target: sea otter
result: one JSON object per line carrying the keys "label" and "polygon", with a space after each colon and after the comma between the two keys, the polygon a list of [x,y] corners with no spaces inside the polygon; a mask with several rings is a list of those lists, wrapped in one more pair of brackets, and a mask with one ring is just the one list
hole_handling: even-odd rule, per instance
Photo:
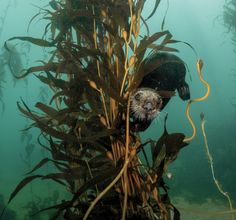
{"label": "sea otter", "polygon": [[143,78],[140,84],[137,89],[132,92],[131,97],[131,119],[132,117],[131,129],[136,132],[143,131],[147,129],[153,120],[167,104],[172,96],[171,93],[177,90],[179,95],[182,100],[186,100],[190,99],[190,94],[189,87],[185,80],[186,70],[184,62],[180,58],[175,55],[170,53],[159,52],[144,60],[144,74],[146,70],[148,72]]}

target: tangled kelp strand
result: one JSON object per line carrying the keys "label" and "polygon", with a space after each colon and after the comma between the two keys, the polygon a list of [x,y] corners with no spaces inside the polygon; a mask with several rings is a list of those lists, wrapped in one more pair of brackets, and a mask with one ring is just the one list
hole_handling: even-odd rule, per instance
{"label": "tangled kelp strand", "polygon": [[189,142],[190,142],[195,138],[196,134],[196,128],[190,115],[190,107],[191,103],[196,102],[200,102],[205,100],[209,96],[211,87],[210,87],[209,83],[206,82],[202,77],[202,73],[201,71],[203,66],[203,62],[200,58],[197,62],[197,71],[200,79],[203,84],[206,88],[207,90],[203,97],[193,99],[193,100],[188,101],[187,107],[186,110],[186,115],[192,127],[193,131],[193,132],[192,136],[184,139],[184,142],[188,143]]}
{"label": "tangled kelp strand", "polygon": [[[205,126],[206,120],[204,119],[204,115],[203,111],[200,115],[201,121],[201,126],[202,132],[204,139],[204,141],[206,152],[207,157],[209,161],[212,175],[212,177],[216,186],[218,190],[222,195],[226,197],[229,203],[230,211],[234,210],[233,209],[232,202],[228,193],[224,191],[218,180],[216,179],[215,174],[213,163],[213,158],[210,152],[207,140],[207,138],[205,130]],[[234,215],[232,215],[232,220],[235,220]]]}
{"label": "tangled kelp strand", "polygon": [[[111,183],[101,192],[91,204],[89,208],[86,212],[83,218],[83,220],[86,220],[88,217],[90,213],[98,201],[108,192],[121,177],[123,174],[129,163],[129,159],[127,160],[126,160],[120,172],[119,173]],[[123,216],[122,219],[124,219]]]}

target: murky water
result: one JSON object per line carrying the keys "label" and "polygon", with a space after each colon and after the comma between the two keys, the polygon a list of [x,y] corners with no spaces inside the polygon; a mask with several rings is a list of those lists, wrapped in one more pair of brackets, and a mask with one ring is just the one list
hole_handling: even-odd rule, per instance
{"label": "murky water", "polygon": [[[204,111],[206,122],[205,126],[209,147],[213,160],[216,178],[220,183],[224,191],[228,192],[235,208],[236,194],[236,168],[235,164],[236,158],[236,108],[233,104],[236,97],[236,66],[234,48],[231,33],[227,31],[221,20],[225,1],[203,0],[196,1],[170,0],[168,10],[165,21],[164,28],[169,30],[175,39],[191,44],[197,52],[199,58],[203,59],[204,63],[203,72],[204,79],[211,85],[211,95],[206,101],[199,103],[192,103],[191,114],[197,126],[197,135],[194,141],[180,152],[177,159],[167,170],[173,174],[171,179],[166,178],[172,203],[179,209],[183,220],[196,219],[231,219],[231,215],[214,215],[213,211],[218,212],[229,210],[228,199],[218,191],[212,177],[209,161],[206,155],[203,136],[201,132],[200,113]],[[32,1],[24,0],[6,1],[0,0],[0,41],[1,45],[0,58],[0,112],[4,102],[4,111],[0,119],[0,207],[7,202],[10,194],[22,178],[39,160],[48,154],[38,146],[36,139],[39,132],[36,128],[26,133],[19,132],[30,124],[30,120],[22,116],[17,107],[16,103],[22,99],[32,108],[38,100],[49,101],[49,93],[35,76],[27,76],[27,82],[23,80],[14,81],[12,75],[11,70],[5,60],[5,50],[3,46],[5,41],[14,36],[27,36],[27,28],[29,20],[39,11],[34,5],[46,6],[48,1]],[[27,214],[53,204],[68,196],[66,190],[46,181],[36,180],[17,195],[10,205],[8,211],[3,219],[9,220],[20,219],[48,219],[48,214],[41,214],[37,216],[24,218]],[[169,132],[180,132],[191,135],[191,128],[185,115],[186,103],[175,96],[163,111],[168,112],[168,120],[167,127]],[[196,67],[196,58],[192,49],[182,42],[174,46],[180,50],[179,56],[185,61],[189,69],[186,79],[189,84],[192,98],[202,96],[205,90],[198,77]],[[22,65],[26,68],[45,58],[47,52],[32,45],[26,44],[16,44],[14,48],[16,57],[13,64],[16,68]],[[157,139],[163,132],[164,118],[164,112],[157,121],[153,123],[141,136],[145,140],[149,138]],[[167,1],[162,1],[156,15],[151,18],[148,23],[151,33],[160,30],[162,20],[167,8]],[[33,21],[29,29],[29,36],[42,36],[44,22]],[[147,15],[154,1],[149,1],[143,13]],[[22,58],[22,63],[17,64],[18,55]],[[49,165],[41,172],[46,172],[51,169]]]}

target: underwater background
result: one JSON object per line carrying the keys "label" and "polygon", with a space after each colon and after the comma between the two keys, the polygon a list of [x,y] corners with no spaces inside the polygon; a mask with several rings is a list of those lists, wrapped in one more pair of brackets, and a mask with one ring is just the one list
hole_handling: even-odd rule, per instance
{"label": "underwater background", "polygon": [[[228,201],[217,189],[212,178],[209,162],[206,156],[203,138],[200,127],[200,113],[204,112],[206,122],[206,132],[209,146],[213,159],[216,177],[222,185],[224,191],[228,192],[233,202],[233,206],[236,207],[236,131],[236,77],[235,46],[232,41],[232,36],[223,23],[222,19],[224,0],[187,0],[172,0],[168,1],[162,1],[156,13],[148,22],[151,33],[159,30],[168,6],[164,27],[169,30],[175,39],[187,42],[195,48],[199,57],[204,60],[204,77],[211,86],[211,95],[206,101],[199,103],[193,103],[191,114],[197,126],[197,137],[190,145],[181,151],[176,161],[170,166],[169,171],[173,174],[172,178],[167,180],[171,200],[181,212],[181,219],[185,220],[194,219],[230,219],[232,215],[216,216],[207,216],[200,213],[206,211],[222,211],[229,210]],[[13,62],[10,66],[4,61],[8,60],[7,54],[3,46],[6,40],[14,36],[43,36],[44,21],[32,22],[27,33],[28,22],[38,11],[37,6],[46,7],[49,1],[13,0],[6,1],[0,0],[0,43],[1,47],[0,56],[0,110],[1,114],[0,119],[0,208],[7,202],[9,196],[17,184],[34,165],[47,154],[37,144],[36,138],[39,133],[38,129],[32,129],[26,132],[20,132],[31,122],[18,111],[16,103],[22,99],[32,108],[37,101],[49,102],[50,93],[34,75],[30,75],[25,79],[17,80],[12,77],[12,72],[16,73],[21,69],[34,65],[37,60],[44,60],[48,52],[27,43],[12,44],[15,54],[9,59]],[[47,219],[46,214],[31,217],[27,215],[54,203],[67,196],[67,192],[52,183],[38,180],[32,183],[20,192],[11,204],[3,219]],[[187,135],[191,133],[191,129],[185,115],[186,104],[176,96],[170,102],[164,111],[168,113],[169,118],[167,126],[169,132],[182,132]],[[185,61],[189,69],[186,79],[189,84],[192,97],[197,97],[205,91],[197,76],[196,65],[196,58],[192,50],[184,44],[179,43],[174,46],[181,51],[178,55]],[[142,135],[143,140],[159,137],[163,133],[164,118],[163,113]],[[154,2],[150,0],[146,3],[143,14],[149,14],[149,9]],[[48,166],[45,170],[52,168]]]}

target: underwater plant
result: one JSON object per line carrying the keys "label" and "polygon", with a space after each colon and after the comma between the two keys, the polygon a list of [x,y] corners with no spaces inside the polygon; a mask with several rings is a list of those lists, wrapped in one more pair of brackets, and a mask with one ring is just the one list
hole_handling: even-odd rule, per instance
{"label": "underwater plant", "polygon": [[223,22],[226,27],[228,30],[232,35],[232,39],[233,43],[236,43],[236,1],[234,0],[227,0],[224,5],[223,8]]}
{"label": "underwater plant", "polygon": [[[19,81],[18,77],[16,76],[20,76],[21,72],[23,69],[23,62],[22,55],[25,56],[25,63],[28,64],[29,62],[29,58],[28,54],[30,47],[29,49],[29,44],[23,43],[25,44],[20,44],[19,51],[17,48],[16,50],[16,45],[13,45],[9,44],[4,48],[1,49],[0,54],[0,68],[1,66],[0,73],[0,107],[2,115],[5,111],[4,93],[4,85],[7,81],[7,75],[9,72],[12,77],[11,81],[13,82],[14,88]],[[26,86],[27,84],[27,78],[24,78],[24,82]],[[25,52],[23,51],[26,50]]]}
{"label": "underwater plant", "polygon": [[32,136],[33,135],[26,131],[28,130],[23,130],[22,133],[21,137],[21,141],[25,147],[25,151],[24,155],[21,155],[21,157],[22,161],[26,164],[29,169],[31,168],[31,157],[33,152],[35,148],[35,144],[31,141],[32,137]]}
{"label": "underwater plant", "polygon": [[7,17],[7,13],[8,13],[10,6],[11,8],[12,3],[13,2],[9,1],[5,8],[1,7],[1,9],[4,9],[2,13],[0,17],[0,38],[1,40],[1,36],[3,32],[5,23]]}
{"label": "underwater plant", "polygon": [[3,93],[4,87],[4,82],[5,84],[3,72],[1,69],[0,76],[0,98],[1,112],[3,114],[5,110],[5,104],[3,100],[4,92]]}
{"label": "underwater plant", "polygon": [[[35,213],[40,211],[40,210],[48,207],[52,205],[56,205],[58,201],[59,197],[59,192],[56,190],[54,190],[51,194],[43,198],[39,196],[34,195],[32,196],[32,200],[26,203],[22,208],[26,210],[27,211],[25,215],[24,220],[38,220],[45,219],[45,215],[42,215],[46,213],[41,213],[37,215],[34,215]],[[46,215],[48,218],[49,219],[50,217],[50,212]]]}
{"label": "underwater plant", "polygon": [[[13,210],[9,209],[6,209],[5,211],[5,215],[0,219],[5,220],[10,220],[8,219],[15,220],[18,218],[16,218],[16,214]],[[5,206],[4,201],[4,197],[1,193],[0,196],[0,210],[2,210]]]}
{"label": "underwater plant", "polygon": [[[142,10],[146,1],[142,0],[65,0],[59,1],[51,0],[47,8],[41,8],[31,21],[40,15],[49,22],[46,26],[43,39],[30,37],[13,37],[6,42],[5,47],[10,41],[17,40],[26,41],[45,48],[49,51],[50,57],[46,60],[40,61],[40,65],[31,67],[17,78],[23,78],[32,73],[44,84],[50,88],[53,94],[49,103],[37,102],[35,106],[41,113],[31,110],[23,100],[17,103],[19,110],[34,122],[29,127],[36,127],[40,129],[41,133],[38,138],[38,144],[49,152],[52,156],[43,158],[27,175],[17,186],[10,196],[8,203],[10,203],[20,190],[35,179],[50,180],[64,187],[71,195],[71,199],[63,200],[55,205],[43,208],[39,212],[51,209],[55,210],[55,215],[50,219],[57,219],[60,215],[65,219],[95,219],[99,218],[106,219],[161,219],[170,220],[172,215],[176,220],[180,219],[180,213],[171,202],[168,193],[168,189],[162,177],[166,170],[168,165],[175,160],[179,151],[195,137],[196,130],[189,113],[191,103],[204,100],[209,95],[210,87],[202,78],[201,70],[203,63],[200,59],[197,63],[197,69],[201,80],[207,88],[207,93],[201,98],[189,100],[186,113],[193,129],[193,136],[187,137],[181,133],[168,133],[166,127],[166,115],[164,133],[158,141],[150,140],[143,144],[138,133],[131,128],[132,123],[131,114],[131,98],[133,91],[138,88],[144,77],[163,63],[157,62],[145,63],[149,58],[162,51],[169,52],[177,52],[178,50],[168,45],[179,42],[173,39],[171,34],[167,29],[150,35],[147,21],[156,11],[160,2],[156,0],[154,7],[148,18],[144,19],[142,15]],[[54,165],[56,171],[45,174],[33,174],[49,162]],[[152,161],[147,160],[146,150],[147,146],[151,147]],[[144,157],[144,162],[139,158],[142,153]],[[144,28],[141,34],[141,23]],[[141,35],[146,30],[147,35]],[[48,144],[42,144],[46,139]]]}
{"label": "underwater plant", "polygon": [[[29,59],[28,54],[30,49],[29,44],[24,43],[19,45],[14,45],[9,43],[5,45],[5,47],[0,55],[0,59],[3,64],[2,68],[5,68],[5,73],[4,73],[6,76],[6,72],[8,69],[11,75],[12,75],[12,80],[15,87],[16,85],[16,83],[19,82],[18,76],[20,76],[24,68],[24,65],[27,65],[29,61]],[[24,78],[24,82],[27,86],[27,80],[28,79]],[[23,55],[26,58],[24,59],[23,60]]]}

